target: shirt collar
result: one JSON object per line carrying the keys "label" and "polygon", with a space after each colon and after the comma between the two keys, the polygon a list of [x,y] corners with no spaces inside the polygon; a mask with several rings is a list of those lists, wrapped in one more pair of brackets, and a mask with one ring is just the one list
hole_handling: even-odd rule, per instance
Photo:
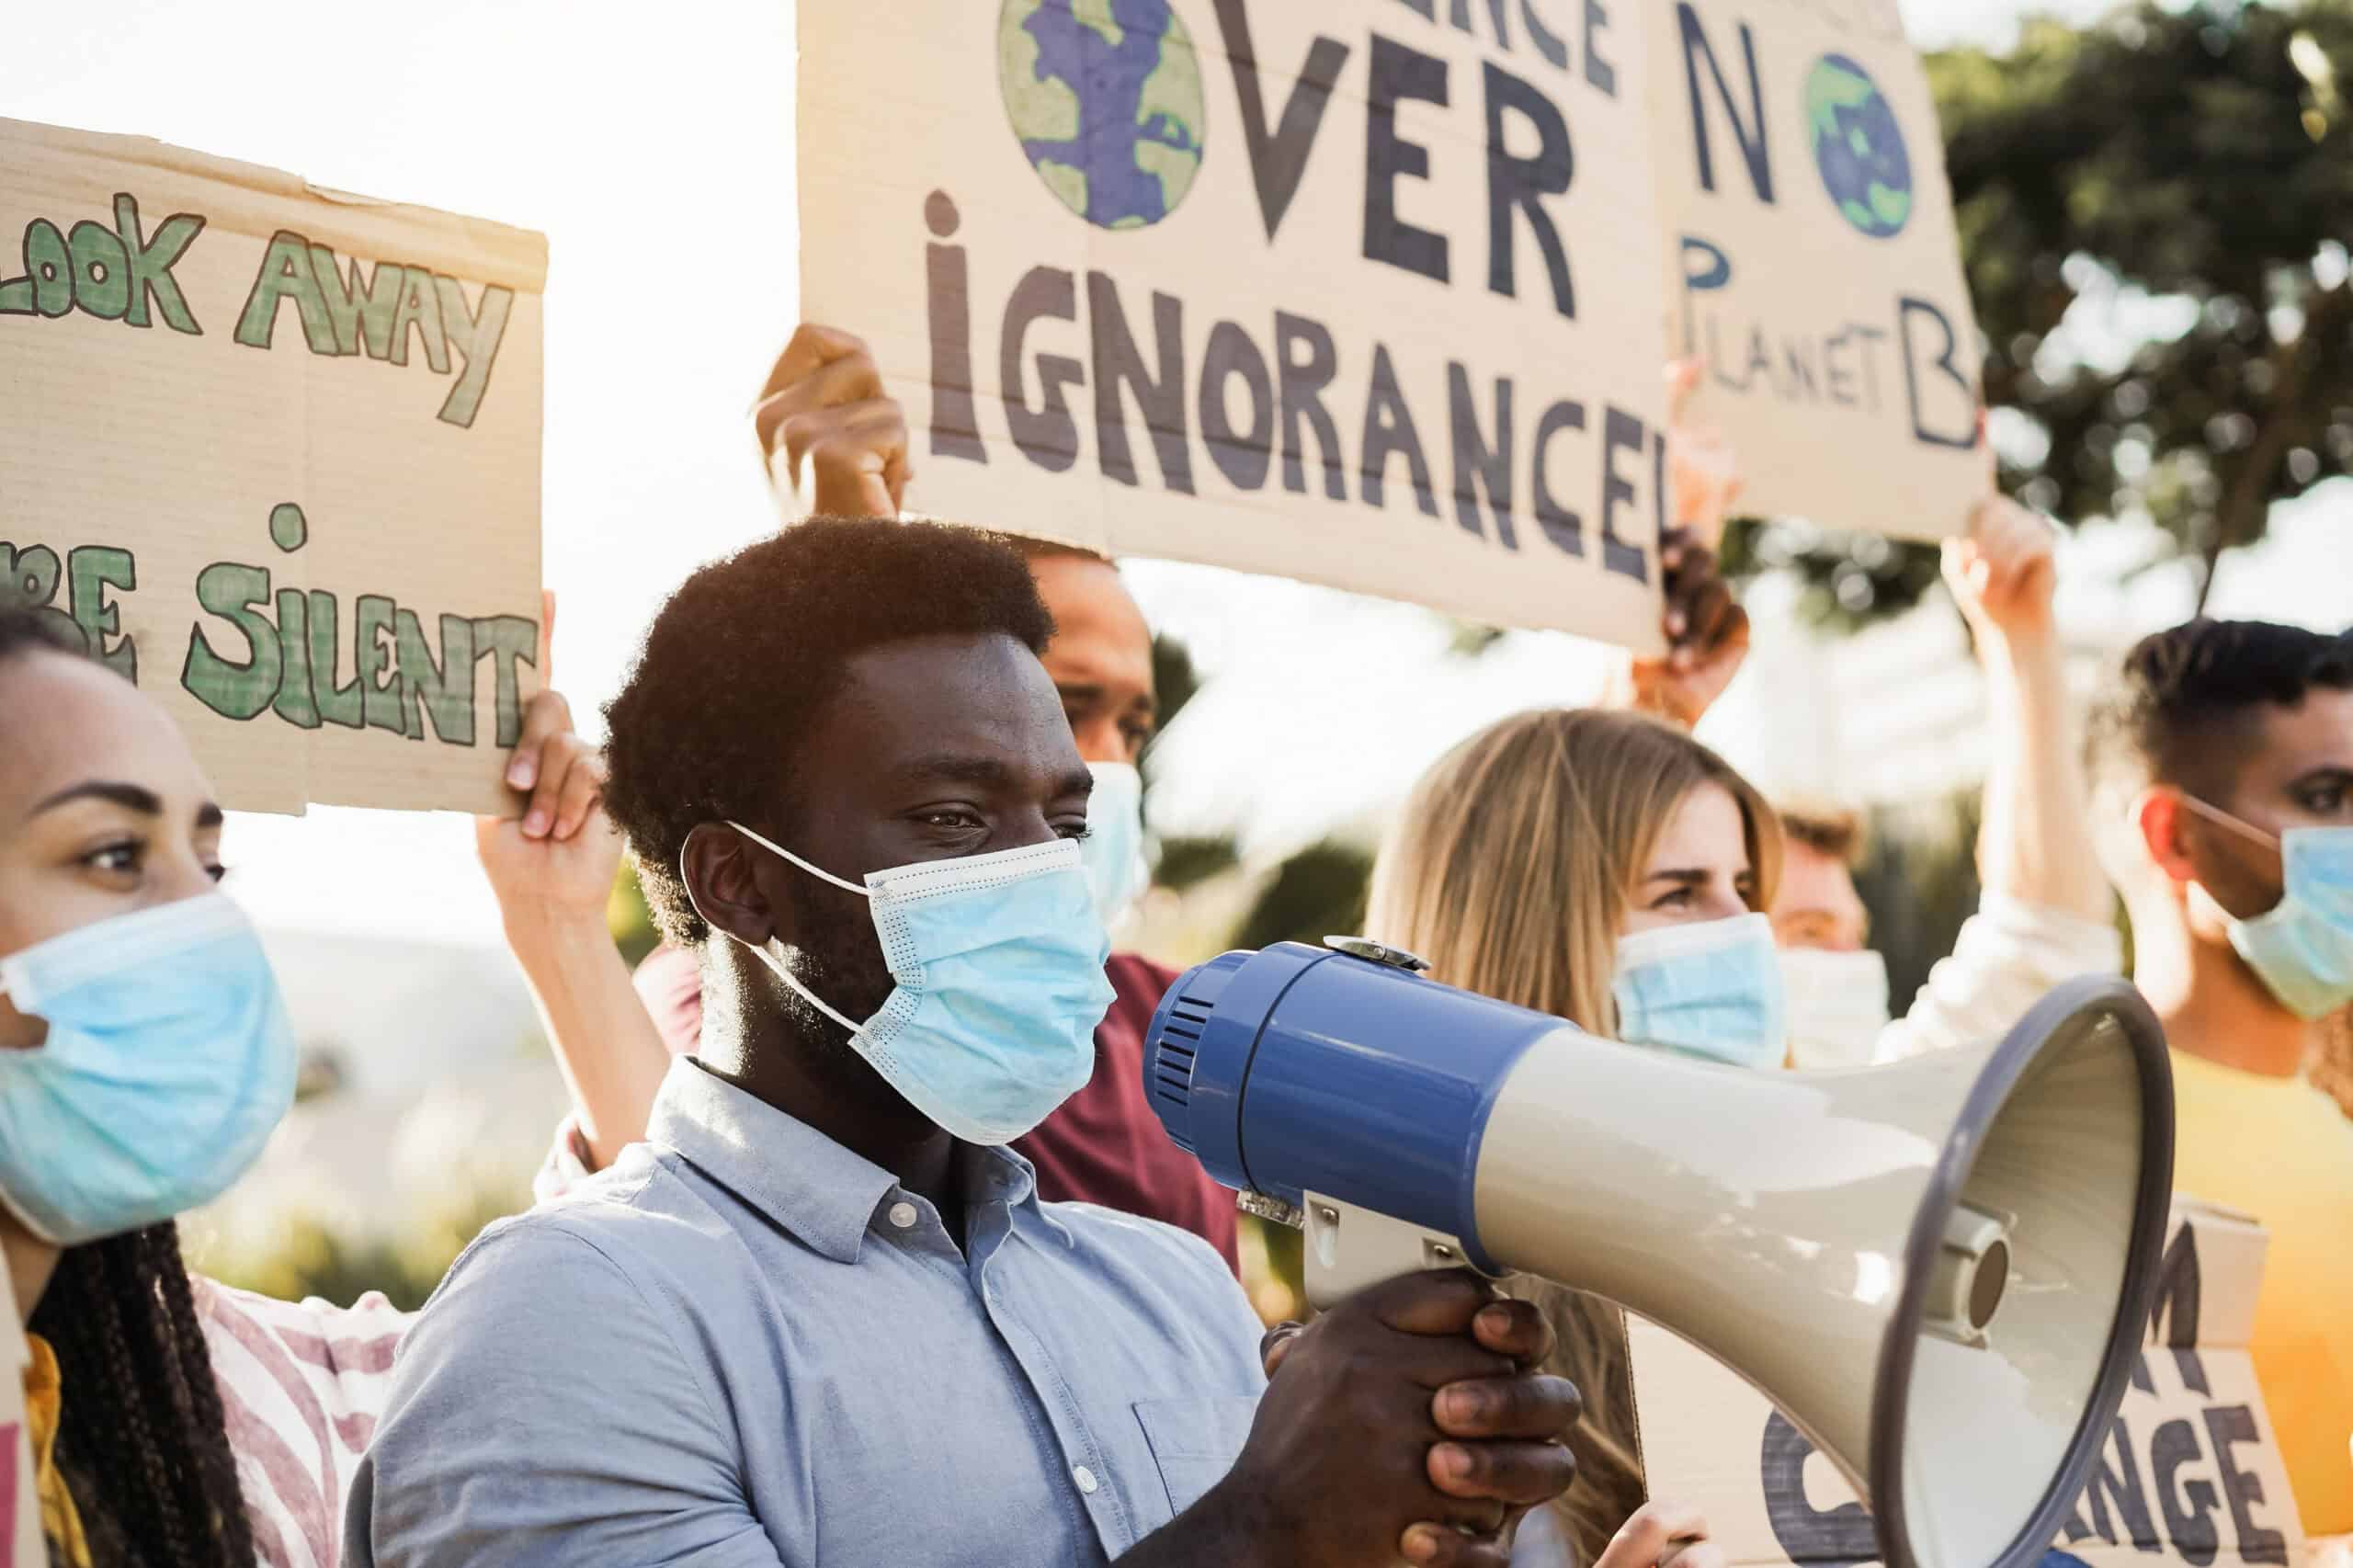
{"label": "shirt collar", "polygon": [[[901,1188],[894,1175],[790,1115],[710,1073],[690,1057],[673,1060],[648,1119],[648,1142],[670,1148],[817,1252],[837,1262],[855,1263],[879,1208]],[[959,1175],[968,1204],[1001,1203],[1041,1220],[1059,1235],[1063,1229],[1040,1209],[1033,1166],[1010,1148],[959,1145]]]}
{"label": "shirt collar", "polygon": [[667,1146],[822,1255],[839,1262],[855,1263],[875,1210],[897,1184],[893,1175],[792,1117],[706,1070],[693,1058],[680,1057],[671,1063],[648,1120],[648,1142]]}

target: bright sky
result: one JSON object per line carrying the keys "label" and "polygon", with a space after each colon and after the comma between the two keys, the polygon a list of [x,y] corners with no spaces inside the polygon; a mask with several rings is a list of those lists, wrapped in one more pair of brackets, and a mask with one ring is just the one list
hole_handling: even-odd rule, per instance
{"label": "bright sky", "polygon": [[[561,597],[554,673],[585,708],[608,695],[659,597],[694,566],[773,525],[743,416],[747,400],[795,320],[792,9],[787,0],[705,0],[661,24],[555,0],[469,0],[422,14],[274,0],[116,0],[102,6],[18,6],[0,63],[0,112],[73,127],[142,134],[300,173],[319,184],[498,219],[548,233],[545,574]],[[1200,828],[1242,820],[1260,845],[1281,844],[1392,798],[1441,747],[1490,718],[1532,702],[1586,696],[1600,669],[1597,651],[1562,637],[1520,637],[1475,666],[1443,659],[1444,630],[1416,609],[1196,568],[1142,562],[1131,574],[1148,612],[1228,679],[1199,705],[1168,751],[1168,784],[1154,806],[1170,826]],[[496,939],[496,916],[471,863],[470,828],[461,819],[324,811],[302,822],[240,817],[228,844],[242,896],[268,923],[474,941]],[[2022,7],[2004,0],[1904,0],[1921,41],[2006,38]],[[675,289],[690,237],[699,282],[712,303],[656,316],[648,301]],[[2060,0],[2042,8],[2089,16],[2089,0]]]}

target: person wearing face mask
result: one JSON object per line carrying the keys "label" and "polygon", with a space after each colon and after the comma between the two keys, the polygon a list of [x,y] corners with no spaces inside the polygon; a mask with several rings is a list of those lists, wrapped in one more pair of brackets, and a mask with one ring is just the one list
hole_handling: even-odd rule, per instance
{"label": "person wearing face mask", "polygon": [[402,1348],[392,1402],[355,1483],[344,1545],[355,1568],[499,1568],[983,1562],[1335,1565],[1404,1559],[1444,1568],[1500,1568],[1511,1517],[1566,1484],[1574,1391],[1523,1366],[1548,1352],[1540,1317],[1461,1272],[1401,1278],[1342,1303],[1261,1360],[1259,1326],[1231,1272],[1196,1235],[1089,1204],[1045,1202],[1014,1143],[1091,1078],[1108,944],[1079,854],[1094,784],[1039,655],[1051,625],[1021,558],[983,533],[926,524],[816,518],[696,573],[663,607],[608,717],[611,801],[665,933],[699,954],[707,1002],[699,1053],[672,1062],[642,1142],[566,1200],[492,1227],[456,1264]]}
{"label": "person wearing face mask", "polygon": [[[155,1568],[297,1568],[330,1561],[346,1479],[389,1385],[384,1375],[407,1319],[371,1295],[351,1309],[271,1301],[190,1276],[181,1261],[175,1216],[216,1199],[251,1165],[292,1101],[298,1049],[272,971],[251,924],[217,889],[223,815],[183,737],[160,707],[87,655],[77,631],[45,612],[0,608],[0,1246],[31,1350],[25,1393],[37,1497],[51,1561],[63,1568],[135,1562]],[[552,692],[531,703],[521,750],[546,792],[503,828],[519,836],[507,858],[520,865],[566,852],[593,819],[597,767]],[[586,1108],[613,1128],[646,1113],[621,1095]],[[622,1076],[597,1058],[570,1064],[578,1078],[608,1085]]]}
{"label": "person wearing face mask", "polygon": [[[1095,553],[1039,540],[1012,538],[1053,619],[1054,634],[1041,656],[1094,782],[1081,856],[1098,912],[1115,931],[1149,883],[1139,761],[1157,725],[1151,633],[1114,563]],[[1231,1195],[1167,1140],[1142,1091],[1143,1031],[1176,972],[1137,954],[1114,951],[1106,966],[1114,998],[1095,1035],[1092,1077],[1015,1146],[1034,1166],[1045,1199],[1089,1201],[1175,1224],[1201,1236],[1238,1268],[1236,1213]],[[821,511],[838,516],[895,516],[908,478],[905,422],[898,403],[885,396],[871,354],[854,335],[814,324],[801,326],[778,359],[753,415],[764,458],[773,456],[782,491],[805,475]],[[701,1043],[703,972],[692,949],[665,942],[639,965],[635,989],[662,1042],[673,1055],[692,1055]],[[585,1177],[617,1153],[566,1125],[540,1176],[543,1196]],[[574,1008],[585,1028],[618,1009]]]}
{"label": "person wearing face mask", "polygon": [[[2081,972],[2116,972],[2122,963],[2110,892],[2093,853],[2079,739],[2052,612],[2055,579],[2052,528],[2040,516],[1993,494],[1972,510],[1964,533],[1945,545],[1942,574],[1970,629],[1988,692],[1992,746],[1979,840],[1982,904],[1902,1019],[1892,1019],[1886,962],[1868,946],[1868,915],[1852,877],[1862,837],[1859,815],[1831,801],[1779,801],[1787,853],[1772,915],[1788,1006],[1790,1064],[1806,1070],[1862,1065],[1997,1035],[2052,986]],[[1668,450],[1681,540],[1704,551],[1717,548],[1744,484],[1737,453],[1714,430],[1684,412],[1700,379],[1696,361],[1669,368],[1674,422]],[[1742,665],[1750,640],[1735,607],[1694,607],[1694,614],[1716,616],[1725,631],[1704,659],[1686,651],[1631,662],[1614,700],[1688,728],[1697,725]],[[1670,606],[1669,635],[1680,631]]]}
{"label": "person wearing face mask", "polygon": [[[1779,822],[1759,793],[1717,756],[1676,726],[1620,710],[1531,710],[1502,721],[1459,744],[1421,778],[1399,813],[1375,863],[1367,934],[1427,959],[1437,980],[1565,1018],[1594,1034],[1746,1070],[1779,1067],[1788,1031],[1769,919],[1783,853]],[[1532,1568],[1602,1562],[1644,1499],[1621,1314],[1598,1300],[1529,1278],[1509,1289],[1543,1307],[1554,1328],[1554,1369],[1586,1390],[1586,1418],[1569,1439],[1579,1461],[1575,1482],[1560,1501],[1524,1523],[1515,1562]]]}
{"label": "person wearing face mask", "polygon": [[2177,1188],[2253,1213],[2271,1233],[2251,1349],[2307,1535],[2353,1533],[2353,1121],[2304,1074],[2327,1017],[2353,1004],[2353,639],[2260,622],[2200,619],[2144,638],[2128,655],[2094,725],[2098,849],[2126,900],[2134,944],[2134,979],[2158,1014],[2174,1053]]}

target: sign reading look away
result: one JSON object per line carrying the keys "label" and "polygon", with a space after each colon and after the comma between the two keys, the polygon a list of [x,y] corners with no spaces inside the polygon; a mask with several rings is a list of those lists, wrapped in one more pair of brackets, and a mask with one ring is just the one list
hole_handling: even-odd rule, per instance
{"label": "sign reading look away", "polygon": [[1975,426],[1980,370],[1976,330],[1962,272],[1935,105],[1892,0],[1676,0],[1650,7],[1654,153],[1668,239],[1670,336],[1678,354],[1700,357],[1707,369],[1691,417],[1719,426],[1739,453],[1746,476],[1743,509],[1919,539],[1957,532],[1991,480]]}
{"label": "sign reading look away", "polygon": [[1204,562],[1402,598],[1495,623],[1565,628],[1644,649],[1657,644],[1665,262],[1648,156],[1643,8],[1620,0],[1007,0],[952,5],[807,5],[800,8],[799,172],[802,315],[859,332],[911,416],[925,511],[1103,551]]}
{"label": "sign reading look away", "polygon": [[[2177,1196],[2145,1346],[2087,1482],[2040,1568],[2120,1568],[2127,1563],[2201,1568],[2298,1564],[2303,1535],[2248,1352],[2267,1237],[2251,1219]],[[1663,1329],[1628,1318],[1643,1460],[1650,1494],[1698,1506],[1733,1565],[1832,1564],[1852,1568],[1880,1561],[1873,1522],[1828,1460],[1740,1376]]]}
{"label": "sign reading look away", "polygon": [[502,809],[501,768],[538,677],[542,237],[483,222],[314,189],[292,176],[137,139],[0,123],[0,602],[36,607],[172,712],[228,807],[300,812],[308,801],[404,808]]}

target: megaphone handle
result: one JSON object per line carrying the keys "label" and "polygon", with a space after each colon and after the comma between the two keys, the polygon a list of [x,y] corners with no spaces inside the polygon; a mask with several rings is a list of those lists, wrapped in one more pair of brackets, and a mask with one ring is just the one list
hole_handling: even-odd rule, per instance
{"label": "megaphone handle", "polygon": [[1320,1312],[1375,1284],[1417,1270],[1456,1268],[1469,1267],[1461,1239],[1310,1191],[1303,1197],[1304,1281],[1309,1302]]}

